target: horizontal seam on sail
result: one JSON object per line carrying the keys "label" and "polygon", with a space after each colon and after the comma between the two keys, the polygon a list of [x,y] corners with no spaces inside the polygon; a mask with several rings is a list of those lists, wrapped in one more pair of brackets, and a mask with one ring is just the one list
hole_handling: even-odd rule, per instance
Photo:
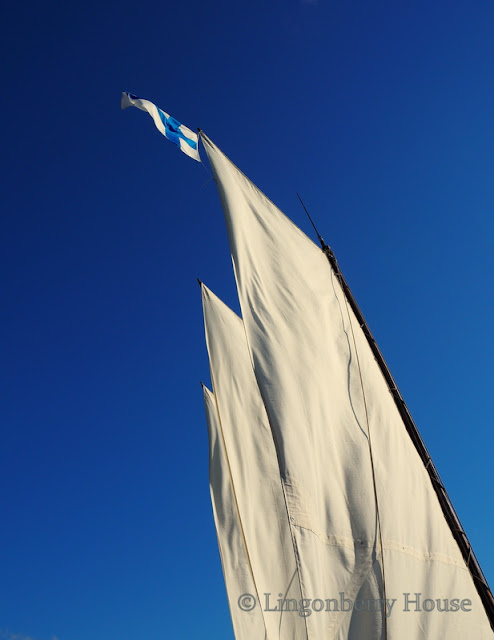
{"label": "horizontal seam on sail", "polygon": [[[462,557],[455,558],[439,552],[425,552],[392,540],[383,540],[383,546],[385,550],[399,552],[417,559],[427,561],[436,561],[455,566],[461,569],[465,569]],[[309,531],[318,537],[320,541],[329,546],[335,546],[350,549],[354,549],[356,546],[360,548],[372,548],[374,545],[374,540],[365,540],[355,539],[343,536],[327,535],[316,531],[312,528],[292,521],[293,526]]]}

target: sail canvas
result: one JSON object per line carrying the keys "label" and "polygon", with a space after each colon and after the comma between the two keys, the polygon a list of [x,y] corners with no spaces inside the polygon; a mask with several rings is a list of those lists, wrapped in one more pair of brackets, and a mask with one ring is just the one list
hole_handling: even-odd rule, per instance
{"label": "sail canvas", "polygon": [[[212,380],[224,446],[238,510],[240,525],[255,584],[255,591],[247,592],[255,597],[255,607],[263,613],[267,639],[279,639],[302,640],[307,637],[306,619],[302,616],[286,614],[282,606],[279,611],[265,603],[290,600],[301,601],[300,576],[275,448],[271,431],[252,367],[242,320],[206,287],[202,285],[204,317]],[[239,602],[235,605],[240,616],[245,603]]]}
{"label": "sail canvas", "polygon": [[[273,435],[296,553],[299,558],[302,598],[325,601],[343,594],[349,602],[383,602],[369,611],[333,610],[308,616],[309,637],[360,640],[438,638],[493,638],[488,617],[459,548],[446,521],[429,475],[407,432],[387,384],[339,282],[324,253],[297,228],[203,134],[202,139],[216,179],[225,214],[246,336],[256,379]],[[444,612],[444,603],[462,600],[471,605]],[[420,606],[427,600],[434,603],[434,608]]]}
{"label": "sail canvas", "polygon": [[236,640],[248,640],[265,637],[265,631],[262,612],[259,608],[243,611],[238,608],[238,600],[244,593],[253,593],[255,586],[244,542],[233,488],[216,407],[214,395],[207,387],[203,386],[204,399],[208,428],[209,444],[209,470],[211,499],[224,577]]}

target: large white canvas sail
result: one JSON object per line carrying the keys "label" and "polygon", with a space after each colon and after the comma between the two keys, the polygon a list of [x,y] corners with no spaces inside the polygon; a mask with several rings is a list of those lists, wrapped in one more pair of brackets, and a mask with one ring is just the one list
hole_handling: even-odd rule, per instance
{"label": "large white canvas sail", "polygon": [[221,559],[231,614],[236,640],[265,639],[265,632],[262,612],[259,607],[244,611],[239,608],[238,601],[242,595],[255,592],[255,586],[244,542],[239,518],[218,416],[214,396],[204,385],[203,387],[209,439],[209,461],[210,491]]}
{"label": "large white canvas sail", "polygon": [[445,519],[426,469],[411,441],[382,374],[363,333],[324,254],[267,199],[205,136],[201,137],[212,166],[224,209],[246,334],[256,376],[274,437],[301,575],[302,596],[313,600],[339,599],[340,593],[350,603],[388,598],[387,617],[379,610],[371,612],[314,611],[308,619],[310,638],[365,640],[387,638],[395,640],[493,638],[490,624],[470,574]]}
{"label": "large white canvas sail", "polygon": [[288,613],[278,606],[279,597],[283,602],[289,599],[299,604],[301,599],[300,580],[276,453],[265,410],[254,375],[242,320],[202,284],[204,317],[212,380],[226,455],[228,460],[243,535],[257,591],[251,593],[259,599],[255,606],[263,610],[267,640],[304,640],[307,636],[305,618],[296,612]]}

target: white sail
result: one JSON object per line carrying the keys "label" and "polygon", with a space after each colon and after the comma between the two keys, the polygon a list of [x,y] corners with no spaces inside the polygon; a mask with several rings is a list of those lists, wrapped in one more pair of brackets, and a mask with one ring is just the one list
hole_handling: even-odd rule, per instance
{"label": "white sail", "polygon": [[[365,640],[384,638],[391,640],[493,638],[489,621],[470,574],[445,519],[426,470],[410,438],[365,337],[324,254],[267,199],[205,136],[201,137],[212,166],[224,208],[246,334],[256,377],[274,436],[300,570],[303,598],[324,601],[342,596],[350,603],[373,602],[385,596],[390,600],[384,617],[382,609],[370,612],[315,611],[307,619],[311,638]],[[449,606],[449,613],[439,610]]]}
{"label": "white sail", "polygon": [[210,491],[218,542],[230,609],[236,640],[249,640],[266,638],[262,612],[259,607],[244,611],[239,608],[239,600],[243,595],[255,592],[255,585],[245,547],[235,499],[234,491],[230,476],[227,458],[223,442],[214,396],[204,385],[203,387],[209,437],[210,473]]}
{"label": "white sail", "polygon": [[291,599],[299,604],[301,598],[300,581],[276,453],[264,406],[256,382],[248,349],[242,320],[203,285],[202,289],[205,324],[213,387],[241,525],[256,587],[257,605],[263,612],[267,640],[304,640],[307,636],[305,619],[296,612],[288,614],[278,604],[278,600]]}

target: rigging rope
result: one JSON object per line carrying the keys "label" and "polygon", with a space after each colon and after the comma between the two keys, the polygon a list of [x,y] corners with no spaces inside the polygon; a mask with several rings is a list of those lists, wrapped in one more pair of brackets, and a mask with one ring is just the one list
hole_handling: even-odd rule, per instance
{"label": "rigging rope", "polygon": [[[339,269],[335,256],[331,249],[324,241],[317,229],[300,195],[297,192],[297,196],[319,240],[323,252],[327,257],[330,264],[331,272],[335,274],[341,287],[351,331],[355,352],[366,418],[369,452],[372,475],[374,497],[375,501],[378,536],[381,549],[381,563],[383,594],[383,618],[384,640],[388,639],[387,626],[387,608],[386,587],[384,561],[384,550],[382,538],[381,519],[379,509],[379,505],[374,462],[371,439],[371,435],[367,404],[361,369],[359,356],[346,291],[343,275]],[[365,321],[360,326],[366,336],[367,335]],[[397,389],[390,389],[390,391],[398,393]]]}
{"label": "rigging rope", "polygon": [[[386,583],[385,578],[384,549],[382,537],[381,519],[380,514],[376,478],[374,460],[372,448],[371,433],[367,403],[360,362],[360,360],[351,316],[348,301],[344,291],[341,274],[338,269],[336,274],[342,290],[351,331],[355,352],[364,407],[367,429],[369,454],[372,474],[373,488],[376,510],[377,523],[379,542],[381,549],[381,564],[383,592],[383,612],[384,640],[388,639],[387,626],[387,620],[388,616],[387,611]],[[324,245],[323,250],[326,254],[325,247],[330,251],[328,246]]]}

